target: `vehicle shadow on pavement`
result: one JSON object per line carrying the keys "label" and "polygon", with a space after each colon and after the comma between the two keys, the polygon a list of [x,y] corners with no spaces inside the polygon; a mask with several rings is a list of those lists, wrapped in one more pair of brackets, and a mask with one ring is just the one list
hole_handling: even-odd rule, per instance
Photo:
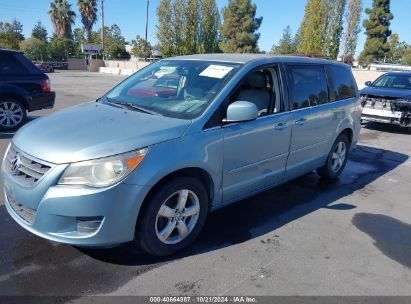
{"label": "vehicle shadow on pavement", "polygon": [[369,195],[370,190],[365,187],[378,178],[399,166],[408,159],[407,155],[380,149],[364,146],[358,146],[351,154],[350,159],[342,176],[336,181],[326,181],[313,172],[283,185],[216,211],[210,214],[203,230],[198,239],[191,247],[180,253],[167,258],[157,258],[151,257],[146,254],[134,244],[127,244],[117,248],[101,250],[87,250],[81,249],[82,252],[96,259],[110,263],[122,265],[145,265],[152,263],[164,262],[211,251],[247,241],[271,233],[275,234],[275,230],[282,226],[319,209],[324,208],[340,211],[356,208],[356,202],[334,204],[336,201],[359,190],[362,195]]}
{"label": "vehicle shadow on pavement", "polygon": [[353,217],[352,223],[360,230],[368,235],[375,240],[374,244],[383,254],[406,267],[411,268],[411,256],[410,252],[411,244],[411,225],[394,218],[381,214],[359,213]]}
{"label": "vehicle shadow on pavement", "polygon": [[389,133],[402,134],[407,135],[411,135],[411,126],[407,128],[408,127],[402,127],[394,125],[378,123],[369,122],[369,123],[363,125],[363,127],[372,130]]}

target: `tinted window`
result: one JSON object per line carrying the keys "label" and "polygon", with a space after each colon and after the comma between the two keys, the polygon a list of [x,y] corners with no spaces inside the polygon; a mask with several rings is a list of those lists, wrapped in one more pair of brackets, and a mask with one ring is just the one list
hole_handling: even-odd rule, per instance
{"label": "tinted window", "polygon": [[292,109],[298,109],[322,104],[327,103],[329,100],[328,88],[324,69],[322,65],[287,65],[288,74],[287,72],[291,96]]}
{"label": "tinted window", "polygon": [[0,53],[0,74],[5,75],[6,75],[27,74],[28,72],[26,68],[13,56],[13,54],[5,52],[1,52],[3,53]]}
{"label": "tinted window", "polygon": [[35,74],[41,74],[43,73],[22,53],[14,53],[13,55],[18,62],[23,65],[25,69],[27,69],[30,73]]}
{"label": "tinted window", "polygon": [[356,88],[354,80],[351,71],[347,68],[340,66],[333,66],[331,65],[327,67],[328,73],[332,80],[334,86],[335,94],[335,99],[340,100],[355,97],[356,95]]}

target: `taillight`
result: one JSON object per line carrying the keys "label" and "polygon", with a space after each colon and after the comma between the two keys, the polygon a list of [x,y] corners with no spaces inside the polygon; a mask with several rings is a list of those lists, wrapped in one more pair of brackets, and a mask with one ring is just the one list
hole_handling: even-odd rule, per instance
{"label": "taillight", "polygon": [[43,79],[42,84],[42,91],[46,93],[50,93],[51,92],[50,81],[49,79]]}

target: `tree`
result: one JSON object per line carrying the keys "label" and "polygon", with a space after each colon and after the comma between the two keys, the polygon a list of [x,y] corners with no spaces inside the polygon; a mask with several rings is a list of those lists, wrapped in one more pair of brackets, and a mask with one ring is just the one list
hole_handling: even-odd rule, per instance
{"label": "tree", "polygon": [[110,59],[130,59],[130,55],[126,50],[125,45],[113,44],[107,47],[107,53]]}
{"label": "tree", "polygon": [[161,52],[164,57],[172,57],[175,53],[175,47],[173,31],[172,15],[172,8],[170,0],[161,0],[158,6],[156,11],[158,18],[158,23],[156,35],[159,43],[159,48]]}
{"label": "tree", "polygon": [[173,7],[172,30],[173,30],[172,34],[174,38],[174,43],[175,55],[184,55],[186,35],[187,34],[186,29],[187,31],[186,24],[186,15],[185,8],[184,4],[185,0],[174,0],[172,7]]}
{"label": "tree", "polygon": [[406,50],[407,50],[407,45],[406,41],[400,42],[399,34],[395,33],[390,36],[388,41],[389,51],[387,54],[386,61],[390,63],[395,63],[393,64],[401,63],[402,60]]}
{"label": "tree", "polygon": [[140,36],[136,36],[136,40],[132,40],[132,47],[131,54],[137,57],[142,58],[146,58],[151,57],[152,53],[152,47],[150,43]]}
{"label": "tree", "polygon": [[220,27],[221,35],[221,41],[219,45],[221,50],[226,53],[255,53],[259,51],[257,43],[261,34],[255,32],[260,28],[263,19],[262,17],[256,18],[256,5],[251,3],[251,0],[229,0],[228,5],[224,7],[222,12],[223,16],[223,23]]}
{"label": "tree", "polygon": [[91,43],[91,34],[93,25],[96,23],[97,19],[97,1],[95,0],[78,0],[77,4],[78,6],[79,11],[81,15],[81,21],[83,24],[87,34],[87,41]]}
{"label": "tree", "polygon": [[186,0],[185,10],[184,8],[185,14],[185,45],[184,54],[196,54],[199,50],[199,42],[200,25],[201,27],[200,20],[200,7],[201,5],[200,0]]}
{"label": "tree", "polygon": [[201,7],[201,15],[200,38],[200,46],[199,53],[214,53],[219,51],[219,35],[220,17],[217,5],[215,0],[203,0]]}
{"label": "tree", "polygon": [[324,43],[325,47],[325,51],[324,52],[326,56],[331,59],[336,60],[339,54],[342,33],[343,31],[343,18],[346,4],[346,0],[326,0],[325,3],[326,10],[325,13],[325,22],[324,27],[325,35],[324,33],[325,39]]}
{"label": "tree", "polygon": [[367,8],[365,11],[368,16],[368,19],[364,20],[363,25],[366,30],[366,40],[364,48],[359,59],[361,65],[367,65],[375,61],[384,61],[389,50],[389,46],[387,43],[388,38],[391,34],[391,31],[389,30],[390,22],[394,17],[390,11],[390,0],[373,0],[372,8]]}
{"label": "tree", "polygon": [[56,36],[60,38],[71,38],[72,32],[71,26],[75,23],[75,19],[76,15],[74,11],[71,10],[71,4],[69,4],[67,0],[55,0],[50,3],[50,10],[48,13],[51,19],[54,29]]}
{"label": "tree", "polygon": [[299,30],[298,41],[298,52],[305,54],[321,54],[321,56],[333,59],[337,59],[339,51],[343,26],[343,17],[346,4],[346,0],[308,0],[305,9],[305,14]]}
{"label": "tree", "polygon": [[73,42],[71,39],[65,38],[61,38],[55,35],[50,39],[50,42],[48,46],[48,51],[50,58],[56,61],[66,61],[69,56],[70,55],[74,53],[74,47]]}
{"label": "tree", "polygon": [[[86,31],[84,28],[75,28],[73,31],[72,39],[74,46],[74,52],[76,56],[81,56],[82,52],[81,47],[82,44],[87,44]],[[93,36],[93,32],[92,31],[91,36]]]}
{"label": "tree", "polygon": [[405,50],[404,55],[402,60],[402,64],[405,65],[411,66],[411,46],[408,46],[407,50]]}
{"label": "tree", "polygon": [[[130,54],[127,52],[125,47],[126,43],[125,39],[122,35],[121,30],[117,24],[114,24],[109,27],[107,26],[104,27],[104,40],[105,48],[104,52],[112,59],[123,59],[130,58]],[[91,41],[96,44],[101,44],[101,28],[96,32],[91,32]]]}
{"label": "tree", "polygon": [[184,33],[185,46],[183,52],[184,54],[205,53],[210,53],[218,51],[218,42],[219,44],[218,30],[220,18],[217,6],[215,0],[187,0],[184,6],[185,22],[183,31]]}
{"label": "tree", "polygon": [[23,27],[21,23],[15,19],[11,22],[13,23],[5,22],[0,22],[0,47],[5,48],[14,49],[18,50],[20,41],[24,40],[24,37],[22,33],[23,31]]}
{"label": "tree", "polygon": [[288,26],[283,30],[283,34],[282,37],[279,41],[278,45],[273,45],[271,52],[272,54],[279,55],[288,55],[295,54],[296,52],[296,45],[294,39],[293,39],[290,26]]}
{"label": "tree", "polygon": [[33,37],[27,39],[20,42],[20,49],[26,54],[29,59],[36,61],[42,61],[47,59],[48,57],[48,46],[46,42],[37,38]]}
{"label": "tree", "polygon": [[44,26],[41,21],[38,21],[36,25],[34,27],[31,34],[31,37],[36,38],[44,42],[47,42],[48,40],[48,34],[47,30]]}
{"label": "tree", "polygon": [[164,57],[179,55],[209,52],[214,52],[218,51],[219,34],[218,30],[220,18],[217,5],[215,0],[161,0],[157,8],[158,23],[156,35],[159,42],[159,49]]}
{"label": "tree", "polygon": [[[79,45],[83,44],[87,42],[86,34],[86,30],[83,28],[78,28],[78,27],[73,30],[73,32],[72,39],[74,43]],[[89,35],[92,36],[92,34]]]}
{"label": "tree", "polygon": [[305,7],[305,12],[304,17],[301,23],[299,31],[299,43],[297,48],[298,52],[305,54],[311,54],[315,53],[324,54],[324,21],[326,20],[324,0],[308,0],[308,1]]}
{"label": "tree", "polygon": [[345,16],[346,29],[344,35],[342,48],[343,50],[342,58],[343,56],[343,62],[346,62],[345,58],[349,58],[349,57],[353,58],[356,52],[358,40],[358,36],[361,30],[360,25],[361,16],[362,10],[362,0],[349,0],[348,5],[347,12]]}

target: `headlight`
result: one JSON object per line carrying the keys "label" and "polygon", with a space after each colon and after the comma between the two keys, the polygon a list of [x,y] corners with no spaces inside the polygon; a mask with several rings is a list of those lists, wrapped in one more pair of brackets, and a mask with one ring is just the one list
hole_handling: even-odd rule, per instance
{"label": "headlight", "polygon": [[65,170],[58,183],[58,184],[71,185],[83,185],[100,188],[110,186],[122,180],[139,165],[149,150],[145,148],[136,151],[111,157],[87,161],[70,164]]}

